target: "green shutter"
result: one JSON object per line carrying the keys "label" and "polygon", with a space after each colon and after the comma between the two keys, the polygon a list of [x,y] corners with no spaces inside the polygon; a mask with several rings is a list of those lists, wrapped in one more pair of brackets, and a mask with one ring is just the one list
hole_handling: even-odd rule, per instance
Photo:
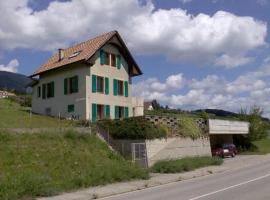
{"label": "green shutter", "polygon": [[75,76],[74,79],[74,92],[78,92],[78,76]]}
{"label": "green shutter", "polygon": [[125,97],[128,97],[129,93],[128,95],[128,81],[125,81],[124,83],[124,87]]}
{"label": "green shutter", "polygon": [[103,50],[100,50],[100,65],[104,65],[105,63],[105,54]]}
{"label": "green shutter", "polygon": [[92,107],[92,122],[96,122],[97,116],[97,104],[94,104],[93,102]]}
{"label": "green shutter", "polygon": [[106,105],[105,108],[105,116],[106,118],[110,118],[110,105]]}
{"label": "green shutter", "polygon": [[95,93],[96,93],[97,85],[97,76],[96,75],[92,75],[92,92]]}
{"label": "green shutter", "polygon": [[105,77],[105,94],[108,95],[109,93],[109,78],[107,77]]}
{"label": "green shutter", "polygon": [[125,118],[128,118],[129,116],[129,107],[125,107]]}
{"label": "green shutter", "polygon": [[51,85],[51,97],[54,97],[54,82],[52,82]]}
{"label": "green shutter", "polygon": [[115,106],[115,119],[119,119],[119,106]]}
{"label": "green shutter", "polygon": [[116,63],[117,69],[120,69],[121,67],[121,56],[119,55],[117,55],[116,59]]}
{"label": "green shutter", "polygon": [[42,84],[42,99],[45,99],[46,97],[46,84]]}
{"label": "green shutter", "polygon": [[118,80],[114,79],[113,82],[113,87],[114,91],[113,89],[114,93],[114,96],[117,96],[118,92]]}
{"label": "green shutter", "polygon": [[68,79],[66,77],[64,80],[64,94],[66,95],[68,92]]}

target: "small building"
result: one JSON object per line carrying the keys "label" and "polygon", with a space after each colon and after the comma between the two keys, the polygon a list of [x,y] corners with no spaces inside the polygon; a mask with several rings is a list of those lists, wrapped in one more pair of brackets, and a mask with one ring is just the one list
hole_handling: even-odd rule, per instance
{"label": "small building", "polygon": [[132,96],[132,77],[143,74],[117,31],[112,31],[65,49],[61,49],[35,71],[30,77],[38,77],[37,82],[33,85],[32,100],[32,111],[39,114],[69,118],[95,121],[100,119],[107,118],[116,119],[130,117],[136,115],[133,111]]}
{"label": "small building", "polygon": [[149,102],[144,102],[144,109],[145,111],[149,111],[154,110],[152,103],[152,101],[147,101]]}
{"label": "small building", "polygon": [[8,98],[12,96],[16,96],[14,93],[6,91],[0,91],[0,99],[3,98]]}
{"label": "small building", "polygon": [[241,121],[225,120],[213,119],[209,119],[208,124],[209,133],[211,146],[215,146],[217,144],[229,143],[233,143],[233,135],[247,135],[249,132],[249,124],[250,123]]}

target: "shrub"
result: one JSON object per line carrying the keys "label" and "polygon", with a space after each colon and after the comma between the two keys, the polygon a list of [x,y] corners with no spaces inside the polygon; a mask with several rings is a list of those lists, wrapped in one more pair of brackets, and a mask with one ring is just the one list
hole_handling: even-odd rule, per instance
{"label": "shrub", "polygon": [[177,173],[195,170],[195,169],[212,165],[220,165],[224,162],[223,161],[221,158],[217,157],[212,157],[205,156],[201,157],[187,157],[182,159],[165,161],[160,161],[155,164],[154,165],[151,169],[152,172],[159,173]]}
{"label": "shrub", "polygon": [[193,118],[183,117],[179,119],[178,126],[176,130],[176,134],[180,136],[187,137],[189,137],[193,139],[196,139],[203,136],[203,131],[199,128],[197,124]]}
{"label": "shrub", "polygon": [[98,124],[102,129],[108,130],[111,136],[116,139],[147,139],[162,138],[166,137],[166,130],[162,127],[158,125],[155,125],[148,121],[143,117],[134,117],[130,118],[121,120],[107,120],[109,119],[99,121]]}

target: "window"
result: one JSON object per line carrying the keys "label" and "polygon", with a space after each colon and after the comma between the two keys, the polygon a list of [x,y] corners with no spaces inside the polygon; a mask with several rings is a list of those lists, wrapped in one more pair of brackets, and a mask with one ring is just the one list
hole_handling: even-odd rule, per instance
{"label": "window", "polygon": [[108,52],[104,52],[105,56],[105,65],[110,65],[110,54]]}
{"label": "window", "polygon": [[47,84],[47,98],[48,98],[54,97],[54,82],[51,82]]}
{"label": "window", "polygon": [[124,90],[124,86],[123,81],[119,80],[118,81],[118,95],[123,96]]}
{"label": "window", "polygon": [[97,76],[97,92],[103,93],[104,91],[104,78],[103,77]]}
{"label": "window", "polygon": [[116,67],[116,58],[115,54],[111,54],[111,66]]}
{"label": "window", "polygon": [[104,119],[104,113],[105,115],[104,109],[104,105],[102,105],[98,104],[97,107],[97,120]]}
{"label": "window", "polygon": [[73,53],[73,54],[69,56],[69,60],[70,59],[79,55],[82,51],[82,50],[78,51],[77,51]]}
{"label": "window", "polygon": [[40,98],[41,96],[41,88],[42,87],[38,86],[37,91],[37,97]]}
{"label": "window", "polygon": [[69,104],[67,109],[69,113],[72,112],[74,112],[75,108],[74,104],[70,104],[70,106]]}
{"label": "window", "polygon": [[107,96],[109,93],[109,79],[108,77],[104,77],[98,76],[93,74],[92,77],[92,92],[94,93],[98,92],[101,93],[105,93]]}
{"label": "window", "polygon": [[75,77],[65,78],[64,81],[64,94],[68,94],[77,93],[78,91],[78,76],[73,76]]}
{"label": "window", "polygon": [[98,120],[106,118],[110,118],[110,105],[93,104],[92,104],[92,121],[95,122],[97,121],[95,120]]}
{"label": "window", "polygon": [[54,82],[49,82],[51,83],[43,84],[42,85],[42,99],[44,99],[54,97]]}
{"label": "window", "polygon": [[115,119],[123,119],[124,117],[125,111],[125,107],[119,106],[115,106]]}

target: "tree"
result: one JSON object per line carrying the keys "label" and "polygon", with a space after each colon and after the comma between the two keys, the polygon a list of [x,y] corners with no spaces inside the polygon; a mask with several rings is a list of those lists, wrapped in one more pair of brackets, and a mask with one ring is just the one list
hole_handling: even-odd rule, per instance
{"label": "tree", "polygon": [[250,123],[248,139],[251,141],[262,139],[267,137],[268,126],[267,122],[263,121],[262,117],[263,111],[264,110],[260,107],[255,105],[248,110],[247,108],[241,108],[240,112],[239,113],[239,119],[244,120],[242,121],[247,121]]}

